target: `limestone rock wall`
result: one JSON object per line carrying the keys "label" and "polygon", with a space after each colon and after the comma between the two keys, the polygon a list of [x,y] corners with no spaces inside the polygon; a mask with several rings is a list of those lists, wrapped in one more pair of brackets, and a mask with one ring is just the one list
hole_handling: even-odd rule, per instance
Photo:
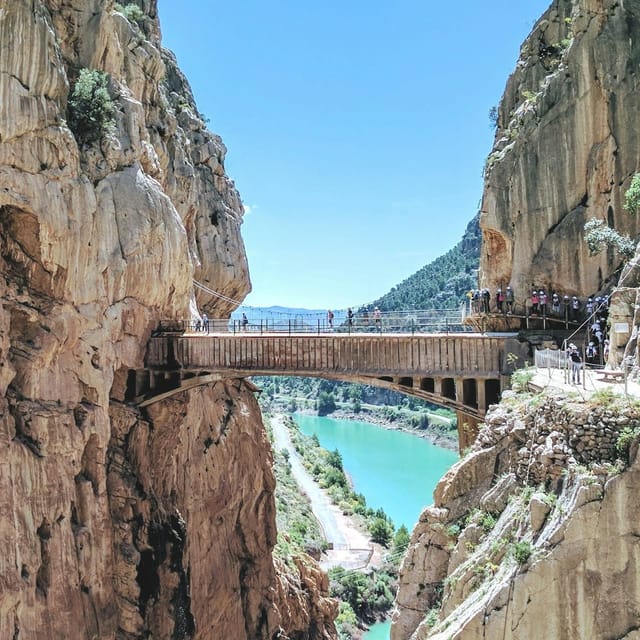
{"label": "limestone rock wall", "polygon": [[[147,338],[161,319],[186,320],[198,308],[216,318],[227,318],[235,304],[194,290],[193,279],[233,300],[241,300],[251,288],[240,230],[243,210],[238,192],[224,170],[225,147],[219,137],[207,131],[187,84],[170,53],[162,49],[155,0],[140,0],[141,19],[128,19],[111,0],[0,0],[0,483],[0,638],[99,638],[271,638],[279,634],[302,640],[334,636],[334,604],[309,566],[287,573],[271,559],[275,528],[271,458],[256,400],[241,382],[192,390],[142,412],[124,403],[129,371],[142,366]],[[80,144],[69,127],[68,98],[82,67],[109,73],[109,93],[116,107],[114,128],[93,145]]]}
{"label": "limestone rock wall", "polygon": [[485,168],[485,183],[480,224],[482,229],[481,284],[491,289],[511,283],[520,301],[527,297],[532,283],[572,295],[587,296],[613,284],[612,278],[621,265],[621,257],[611,249],[591,258],[584,240],[584,223],[591,218],[598,218],[622,233],[637,237],[640,227],[637,218],[623,210],[624,194],[634,173],[640,168],[640,144],[636,122],[640,106],[640,78],[636,72],[640,61],[640,7],[637,2],[613,0],[554,0],[523,44],[516,68],[508,81],[500,105],[495,143]]}
{"label": "limestone rock wall", "polygon": [[[413,532],[408,552],[403,562],[391,636],[392,640],[452,639],[581,638],[633,638],[637,632],[638,616],[633,603],[640,601],[637,578],[640,559],[634,515],[640,507],[637,488],[640,481],[637,435],[640,419],[637,406],[607,401],[586,406],[559,393],[520,398],[515,394],[492,409],[471,453],[451,469],[434,491],[434,505],[425,510]],[[621,446],[620,436],[628,431],[627,445]]]}

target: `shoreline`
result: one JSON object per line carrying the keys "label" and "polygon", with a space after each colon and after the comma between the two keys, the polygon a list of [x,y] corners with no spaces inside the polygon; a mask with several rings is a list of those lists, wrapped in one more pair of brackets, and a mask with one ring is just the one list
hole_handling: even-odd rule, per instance
{"label": "shoreline", "polygon": [[[453,451],[458,451],[458,441],[456,437],[450,437],[434,431],[430,429],[416,429],[385,418],[374,413],[364,409],[359,413],[345,409],[339,408],[323,417],[345,420],[349,420],[374,424],[386,429],[402,431],[427,440],[436,446]],[[307,415],[318,415],[316,410],[306,408],[302,408],[292,412]],[[284,409],[281,410],[290,415],[292,414]]]}

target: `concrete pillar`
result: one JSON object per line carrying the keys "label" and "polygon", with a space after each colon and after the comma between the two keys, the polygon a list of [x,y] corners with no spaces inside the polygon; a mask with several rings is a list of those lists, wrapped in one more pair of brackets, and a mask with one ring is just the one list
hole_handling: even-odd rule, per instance
{"label": "concrete pillar", "polygon": [[486,413],[487,406],[486,401],[486,379],[477,379],[476,384],[477,404],[479,413],[483,414]]}
{"label": "concrete pillar", "polygon": [[464,379],[459,377],[454,378],[455,394],[455,399],[457,403],[462,404],[464,403]]}

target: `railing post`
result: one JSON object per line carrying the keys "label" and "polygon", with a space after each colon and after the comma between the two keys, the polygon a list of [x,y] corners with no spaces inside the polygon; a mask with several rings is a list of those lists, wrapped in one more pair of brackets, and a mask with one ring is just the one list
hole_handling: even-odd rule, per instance
{"label": "railing post", "polygon": [[317,332],[319,336],[321,332],[320,324],[320,320],[318,317],[317,322]]}
{"label": "railing post", "polygon": [[291,334],[291,319],[288,319],[288,332],[290,336]]}

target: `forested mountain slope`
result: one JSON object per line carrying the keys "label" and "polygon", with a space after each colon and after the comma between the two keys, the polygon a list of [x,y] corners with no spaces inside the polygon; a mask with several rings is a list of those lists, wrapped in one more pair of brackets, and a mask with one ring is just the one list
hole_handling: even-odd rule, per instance
{"label": "forested mountain slope", "polygon": [[476,215],[469,223],[461,240],[455,247],[425,266],[377,300],[372,303],[383,311],[419,309],[441,309],[458,307],[464,300],[468,290],[477,287],[477,271],[479,263],[481,235],[479,227],[479,215]]}

